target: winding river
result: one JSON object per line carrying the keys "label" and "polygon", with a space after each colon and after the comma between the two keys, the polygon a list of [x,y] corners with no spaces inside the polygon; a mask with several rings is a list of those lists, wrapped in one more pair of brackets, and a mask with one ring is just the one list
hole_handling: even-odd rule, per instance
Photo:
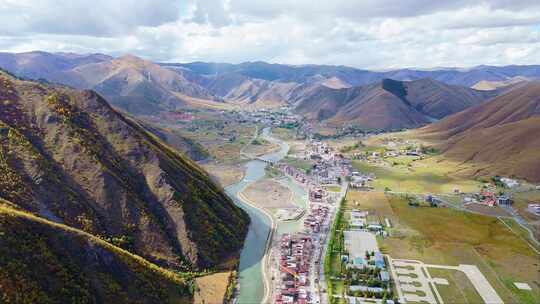
{"label": "winding river", "polygon": [[[247,304],[260,303],[264,295],[264,285],[262,275],[261,261],[265,252],[267,239],[271,228],[271,222],[268,216],[258,209],[247,204],[238,198],[238,194],[249,184],[265,177],[265,168],[268,163],[258,160],[252,160],[247,163],[244,178],[239,182],[230,186],[225,189],[227,193],[234,201],[237,205],[247,212],[251,219],[251,223],[249,229],[240,258],[239,272],[240,292],[237,299],[237,303],[242,304]],[[264,155],[260,158],[273,162],[277,162],[287,155],[289,147],[285,142],[270,137],[270,128],[264,128],[262,132],[263,137],[280,144],[280,150],[276,152]]]}

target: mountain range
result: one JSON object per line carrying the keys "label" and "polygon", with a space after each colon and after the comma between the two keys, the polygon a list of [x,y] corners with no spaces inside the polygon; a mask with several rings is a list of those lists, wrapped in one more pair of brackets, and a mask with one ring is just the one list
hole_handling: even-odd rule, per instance
{"label": "mountain range", "polygon": [[[102,54],[81,55],[66,53],[29,52],[16,54],[0,53],[0,67],[22,77],[45,80],[71,86],[78,89],[93,89],[108,99],[115,106],[134,115],[149,115],[188,107],[231,106],[262,108],[289,106],[313,119],[334,125],[357,124],[361,127],[387,130],[420,126],[434,119],[439,119],[499,94],[504,87],[511,86],[518,82],[540,79],[540,66],[480,66],[468,69],[445,68],[429,70],[401,69],[383,72],[363,70],[345,66],[305,65],[300,66],[254,62],[235,64],[198,62],[181,64],[173,63],[153,63],[131,55],[114,58]],[[399,81],[406,93],[394,91],[395,82],[389,89],[390,79]],[[367,106],[377,110],[373,113],[365,110]],[[485,92],[468,88],[476,85]],[[319,96],[324,100],[311,101]]]}
{"label": "mountain range", "polygon": [[506,176],[510,175],[536,182],[540,182],[540,158],[538,153],[540,149],[540,82],[530,82],[519,86],[485,103],[474,106],[468,109],[448,117],[436,123],[427,126],[419,130],[422,137],[439,142],[438,146],[445,157],[474,165],[477,174],[491,175],[498,174]]}

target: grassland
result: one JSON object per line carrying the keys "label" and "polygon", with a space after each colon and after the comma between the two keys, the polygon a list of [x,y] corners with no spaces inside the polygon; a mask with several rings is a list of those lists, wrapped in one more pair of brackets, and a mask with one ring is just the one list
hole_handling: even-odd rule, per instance
{"label": "grassland", "polygon": [[[471,264],[478,266],[479,268],[506,303],[538,303],[540,299],[540,280],[539,276],[540,266],[537,255],[525,241],[511,231],[497,218],[464,212],[449,208],[410,207],[403,197],[378,193],[366,193],[350,191],[346,200],[352,202],[357,208],[375,211],[380,217],[388,217],[392,223],[391,237],[381,240],[380,244],[381,250],[394,258],[416,259],[427,263],[448,265]],[[532,292],[519,291],[513,286],[513,282],[526,282],[533,288]],[[447,294],[457,293],[456,290],[446,290]],[[467,299],[474,296],[465,294]]]}
{"label": "grassland", "polygon": [[443,299],[444,303],[453,304],[464,304],[483,303],[483,300],[467,277],[463,272],[457,270],[428,268],[428,270],[431,276],[435,278],[441,278],[446,279],[449,283],[449,285],[437,285],[437,289]]}
{"label": "grassland", "polygon": [[279,139],[286,141],[294,140],[296,136],[296,129],[291,129],[278,127],[276,128],[272,128],[272,135]]}
{"label": "grassland", "polygon": [[249,155],[255,156],[259,156],[277,151],[280,149],[279,145],[275,143],[273,143],[267,140],[259,138],[257,138],[252,141],[243,148],[242,152]]}
{"label": "grassland", "polygon": [[339,186],[324,186],[324,188],[326,191],[335,192],[339,192],[341,191],[341,187]]}
{"label": "grassland", "polygon": [[295,167],[304,171],[310,170],[313,166],[313,162],[311,161],[297,158],[289,157],[287,156],[280,161],[283,163],[285,163]]}
{"label": "grassland", "polygon": [[220,272],[196,278],[195,280],[198,287],[198,291],[194,295],[194,304],[215,303],[223,303],[227,290],[229,284],[229,280],[231,276],[231,271],[225,272]]}
{"label": "grassland", "polygon": [[535,215],[528,211],[527,212],[528,204],[533,203],[540,203],[540,190],[531,191],[516,193],[513,196],[514,202],[513,206],[516,211],[523,217],[532,228],[532,230],[536,232],[536,238],[540,241],[540,216]]}
{"label": "grassland", "polygon": [[201,144],[210,155],[212,159],[229,164],[238,162],[241,158],[240,152],[242,148],[250,142],[256,129],[256,125],[251,123],[239,123],[225,119],[219,112],[197,112],[197,118],[188,124],[183,125],[177,130],[182,136],[193,140]]}
{"label": "grassland", "polygon": [[470,192],[477,191],[481,185],[481,183],[472,179],[453,174],[451,167],[442,166],[430,158],[420,161],[416,161],[412,167],[395,166],[397,167],[370,164],[362,161],[353,161],[353,165],[356,170],[363,172],[373,173],[376,175],[376,179],[372,184],[375,190],[384,191],[387,187],[392,191],[399,192],[445,194],[446,193],[452,193],[454,189],[458,189],[462,192]]}

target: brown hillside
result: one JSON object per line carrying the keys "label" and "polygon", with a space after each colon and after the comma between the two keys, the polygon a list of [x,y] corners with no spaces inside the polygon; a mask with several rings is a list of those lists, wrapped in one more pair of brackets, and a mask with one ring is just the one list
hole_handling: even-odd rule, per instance
{"label": "brown hillside", "polygon": [[539,155],[540,147],[540,83],[533,83],[517,88],[486,103],[451,116],[439,122],[421,129],[419,135],[424,138],[439,141],[439,146],[446,157],[474,164],[477,169],[476,174],[484,175],[497,174],[508,176],[514,175],[535,182],[540,182],[540,159]]}
{"label": "brown hillside", "polygon": [[408,82],[385,79],[383,81],[372,85],[351,88],[333,89],[322,85],[302,91],[296,98],[296,111],[313,120],[324,121],[334,125],[352,124],[368,129],[393,130],[397,129],[418,127],[431,121],[461,111],[474,105],[478,104],[495,95],[498,92],[481,92],[469,88],[449,85],[428,79],[422,79]]}
{"label": "brown hillside", "polygon": [[464,111],[448,117],[440,122],[431,125],[424,128],[423,133],[441,133],[441,137],[446,138],[474,129],[488,128],[494,126],[517,121],[536,115],[540,115],[540,83],[534,82],[517,88],[492,100],[488,103],[476,106]]}
{"label": "brown hillside", "polygon": [[190,81],[179,71],[173,71],[153,63],[131,55],[126,55],[112,60],[81,65],[65,72],[55,74],[51,76],[53,81],[82,89],[93,89],[109,99],[112,104],[134,114],[149,114],[164,110],[173,110],[185,105],[181,98],[177,97],[176,93],[199,98],[214,99],[211,93],[202,87]]}

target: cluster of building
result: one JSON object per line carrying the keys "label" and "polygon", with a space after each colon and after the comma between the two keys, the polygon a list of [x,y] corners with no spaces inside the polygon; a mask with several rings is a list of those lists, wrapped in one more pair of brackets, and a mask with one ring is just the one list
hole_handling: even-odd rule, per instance
{"label": "cluster of building", "polygon": [[308,216],[304,220],[304,228],[308,231],[314,233],[320,233],[321,227],[328,217],[329,209],[327,206],[317,205],[313,205]]}
{"label": "cluster of building", "polygon": [[463,200],[465,204],[480,204],[492,207],[498,205],[508,205],[512,204],[512,197],[508,194],[497,194],[494,192],[487,189],[481,189],[480,192],[471,195],[465,196]]}
{"label": "cluster of building", "polygon": [[388,294],[392,293],[390,285],[391,281],[386,260],[383,255],[379,250],[375,236],[372,232],[361,230],[349,230],[344,232],[345,246],[348,254],[344,254],[341,258],[343,262],[347,263],[346,267],[347,277],[351,277],[351,284],[348,291],[350,301],[358,302],[365,298],[369,297],[382,298],[384,294]]}
{"label": "cluster of building", "polygon": [[349,303],[362,303],[369,298],[375,298],[380,299],[392,293],[390,276],[387,263],[383,255],[378,248],[376,237],[377,234],[386,235],[385,226],[390,227],[390,222],[387,218],[385,221],[386,225],[382,225],[376,215],[369,214],[371,212],[354,209],[350,211],[349,230],[343,232],[345,249],[346,251],[341,257],[342,262],[346,263],[346,275],[351,281],[348,292],[348,297]]}
{"label": "cluster of building", "polygon": [[237,116],[237,120],[240,122],[246,122],[261,123],[266,125],[277,126],[298,126],[302,119],[299,115],[290,114],[286,107],[285,108],[277,109],[269,110],[271,109],[259,109],[255,111],[244,111],[236,112]]}
{"label": "cluster of building", "polygon": [[299,183],[302,184],[306,184],[313,183],[303,171],[293,166],[287,164],[281,163],[278,166],[279,169],[287,175],[291,177]]}
{"label": "cluster of building", "polygon": [[369,184],[371,182],[375,179],[375,175],[373,173],[365,174],[361,174],[360,172],[354,171],[353,170],[351,178],[350,185],[353,188],[359,189],[368,190],[372,188]]}
{"label": "cluster of building", "polygon": [[[375,233],[382,233],[385,231],[383,226],[380,222],[377,216],[372,215],[367,211],[359,211],[354,209],[350,211],[350,216],[349,227],[353,230],[360,230],[367,231]],[[390,223],[388,219],[386,219],[387,226],[390,226]]]}
{"label": "cluster of building", "polygon": [[315,163],[310,173],[313,179],[314,180],[321,184],[339,184],[341,177],[348,177],[351,175],[352,169],[351,161],[343,156],[342,154],[333,152],[325,143],[315,142],[311,146],[312,150],[307,152],[306,157],[316,162]]}
{"label": "cluster of building", "polygon": [[275,295],[275,304],[285,304],[294,303],[305,304],[310,303],[310,294],[309,287],[311,283],[309,280],[310,265],[313,254],[314,245],[310,236],[306,234],[284,234],[281,239],[279,248],[280,252],[279,265],[280,269],[279,290]]}

